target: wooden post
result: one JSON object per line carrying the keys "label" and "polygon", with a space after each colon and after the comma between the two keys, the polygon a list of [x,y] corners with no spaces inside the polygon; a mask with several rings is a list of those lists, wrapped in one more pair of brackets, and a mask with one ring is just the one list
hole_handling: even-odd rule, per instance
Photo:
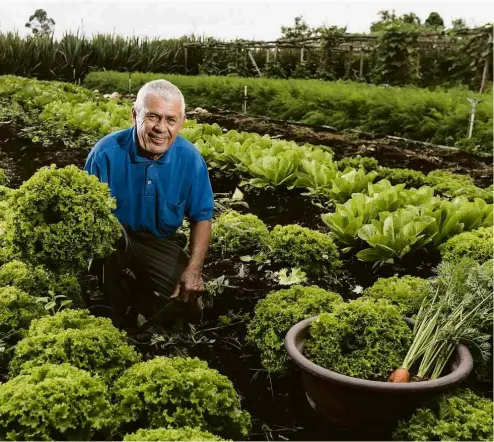
{"label": "wooden post", "polygon": [[188,51],[186,46],[184,49],[185,69],[185,74],[187,74],[188,70],[187,62],[188,60]]}
{"label": "wooden post", "polygon": [[301,48],[300,59],[300,63],[302,64],[304,63],[304,59],[305,47],[303,47]]}
{"label": "wooden post", "polygon": [[268,49],[270,48],[266,49],[266,64],[269,64],[270,60],[270,49]]}
{"label": "wooden post", "polygon": [[259,77],[262,77],[262,74],[258,66],[250,49],[249,48],[248,53],[249,57],[257,72]]}
{"label": "wooden post", "polygon": [[483,71],[479,93],[482,93],[484,89],[488,74],[489,70],[490,56],[490,45],[492,45],[492,34],[490,34],[488,44],[488,51]]}
{"label": "wooden post", "polygon": [[235,68],[237,71],[238,67],[238,46],[236,46],[235,49]]}
{"label": "wooden post", "polygon": [[353,50],[353,46],[350,46],[350,49],[345,60],[345,77],[348,79],[350,76],[351,65],[352,59]]}
{"label": "wooden post", "polygon": [[364,52],[363,48],[361,48],[360,57],[359,75],[360,82],[361,81],[363,81],[363,76],[364,58]]}

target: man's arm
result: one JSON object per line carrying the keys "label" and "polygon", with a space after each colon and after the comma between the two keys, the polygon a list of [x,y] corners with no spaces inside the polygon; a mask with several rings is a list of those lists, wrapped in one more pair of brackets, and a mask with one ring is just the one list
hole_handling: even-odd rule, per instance
{"label": "man's arm", "polygon": [[181,276],[179,284],[172,297],[173,298],[180,296],[180,299],[185,302],[194,302],[198,294],[204,291],[204,281],[202,277],[202,271],[204,262],[210,242],[211,232],[211,223],[210,219],[191,223],[190,248],[190,256],[189,261]]}
{"label": "man's arm", "polygon": [[202,269],[209,245],[211,236],[211,227],[212,225],[210,220],[205,220],[191,223],[190,248],[190,258],[187,267],[189,269],[195,269],[202,273]]}

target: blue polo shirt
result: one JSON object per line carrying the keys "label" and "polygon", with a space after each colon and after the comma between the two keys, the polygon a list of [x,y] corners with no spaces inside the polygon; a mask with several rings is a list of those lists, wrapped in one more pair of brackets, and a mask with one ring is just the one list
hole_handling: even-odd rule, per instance
{"label": "blue polo shirt", "polygon": [[133,231],[145,231],[159,237],[166,237],[174,233],[182,224],[184,216],[194,222],[211,219],[214,207],[213,194],[205,161],[193,144],[179,135],[175,141],[161,158],[154,161],[139,154],[135,127],[110,134],[98,141],[89,154],[84,169],[109,185],[112,196],[116,198],[117,207],[114,213],[120,223],[129,227]]}

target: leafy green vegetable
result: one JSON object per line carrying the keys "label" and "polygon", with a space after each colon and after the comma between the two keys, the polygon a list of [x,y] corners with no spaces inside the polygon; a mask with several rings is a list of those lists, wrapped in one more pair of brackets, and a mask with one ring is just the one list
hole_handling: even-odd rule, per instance
{"label": "leafy green vegetable", "polygon": [[396,306],[401,313],[410,318],[417,313],[424,297],[427,293],[428,287],[428,283],[424,279],[407,275],[401,277],[395,276],[387,278],[379,278],[373,285],[364,291],[364,295],[368,296],[375,299],[386,299]]}
{"label": "leafy green vegetable", "polygon": [[141,429],[134,433],[125,435],[123,439],[125,441],[133,441],[137,442],[144,441],[157,441],[155,442],[164,441],[222,441],[224,440],[208,432],[199,430],[199,429],[187,427],[174,429],[172,428]]}
{"label": "leafy green vegetable", "polygon": [[76,276],[70,273],[66,273],[58,274],[41,265],[35,266],[31,266],[18,260],[14,260],[0,267],[0,287],[5,286],[13,286],[17,287],[33,297],[63,296],[71,300],[73,307],[82,305],[82,299],[81,288]]}
{"label": "leafy green vegetable", "polygon": [[46,312],[43,308],[35,299],[19,289],[15,287],[0,287],[0,335],[5,343],[11,344],[15,344],[26,332],[33,319],[37,319],[46,314]]}
{"label": "leafy green vegetable", "polygon": [[332,187],[327,192],[328,196],[334,201],[341,203],[346,202],[351,197],[353,193],[358,193],[366,189],[369,183],[372,183],[377,176],[377,172],[373,171],[366,173],[363,168],[358,170],[352,169],[347,169],[343,172],[338,174],[332,181]]}
{"label": "leafy green vegetable", "polygon": [[337,162],[338,170],[343,171],[348,168],[353,168],[358,169],[362,167],[366,172],[373,170],[378,170],[379,166],[378,162],[375,158],[369,157],[363,157],[359,155],[354,156],[356,157],[350,157],[344,158],[338,161]]}
{"label": "leafy green vegetable", "polygon": [[465,257],[471,258],[481,263],[482,263],[493,258],[493,227],[483,227],[469,232],[464,232],[452,237],[439,247],[443,260],[456,262]]}
{"label": "leafy green vegetable", "polygon": [[341,263],[338,250],[331,237],[321,232],[297,225],[289,225],[283,226],[277,225],[271,232],[270,242],[268,256],[273,262],[284,266],[297,267],[306,272],[315,276],[335,270],[341,267]]}
{"label": "leafy green vegetable", "polygon": [[435,225],[434,218],[427,216],[420,216],[417,207],[410,206],[405,209],[399,209],[394,213],[384,212],[379,213],[379,220],[371,220],[371,224],[368,224],[359,229],[358,234],[361,239],[368,243],[371,247],[358,252],[357,256],[360,260],[373,262],[377,265],[382,265],[386,263],[394,263],[396,259],[400,259],[406,254],[418,250],[422,248],[433,239],[435,233],[434,230]]}
{"label": "leafy green vegetable", "polygon": [[260,351],[262,365],[271,373],[281,373],[287,370],[288,357],[284,348],[284,338],[289,329],[298,322],[309,317],[315,316],[320,313],[332,311],[336,304],[342,302],[341,296],[314,286],[308,287],[294,286],[290,288],[269,293],[265,299],[259,301],[256,306],[254,316],[248,327],[248,341],[254,343]]}
{"label": "leafy green vegetable", "polygon": [[307,278],[306,273],[302,271],[297,267],[295,268],[291,268],[290,274],[288,274],[288,269],[284,268],[277,272],[278,280],[278,284],[284,286],[288,286],[292,285],[301,284],[307,282]]}
{"label": "leafy green vegetable", "polygon": [[404,184],[408,187],[412,187],[417,188],[421,187],[427,184],[427,180],[425,175],[422,172],[410,169],[392,168],[383,167],[378,169],[379,177],[388,180],[393,184]]}
{"label": "leafy green vegetable", "polygon": [[101,379],[68,364],[57,365],[45,364],[10,380],[0,386],[0,440],[90,440],[98,431],[109,436],[118,425],[120,416],[114,413],[107,388]]}
{"label": "leafy green vegetable", "polygon": [[427,183],[432,186],[438,194],[452,199],[459,196],[463,196],[472,201],[476,198],[484,199],[487,203],[492,203],[493,199],[492,190],[484,189],[475,186],[471,177],[467,175],[456,174],[449,171],[436,170],[431,172],[427,176]]}
{"label": "leafy green vegetable", "polygon": [[222,436],[235,438],[247,434],[250,427],[250,417],[248,413],[241,410],[239,397],[230,381],[215,370],[208,368],[207,363],[198,359],[156,357],[146,362],[141,362],[126,370],[114,384],[113,395],[117,414],[125,422],[151,428],[166,427],[180,428],[188,426]]}
{"label": "leafy green vegetable", "polygon": [[223,213],[214,221],[213,225],[211,243],[211,250],[224,256],[230,254],[247,254],[262,251],[266,249],[270,240],[269,232],[265,224],[256,216],[252,214],[241,214],[233,210],[230,210]]}
{"label": "leafy green vegetable", "polygon": [[111,212],[115,207],[115,201],[110,196],[108,186],[99,182],[97,178],[73,166],[68,166],[60,170],[53,166],[41,168],[15,192],[10,210],[12,214],[8,217],[7,226],[8,237],[12,244],[15,252],[20,254],[22,260],[36,265],[43,264],[50,268],[72,270],[78,271],[87,268],[90,258],[103,257],[111,253],[113,244],[120,235],[120,224]]}
{"label": "leafy green vegetable", "polygon": [[87,320],[80,321],[85,315],[76,310],[65,310],[52,317],[46,317],[33,322],[25,338],[18,343],[12,360],[10,364],[10,373],[14,376],[33,367],[48,363],[61,364],[66,362],[76,367],[86,370],[91,373],[98,374],[107,382],[111,381],[121,374],[126,368],[138,362],[140,357],[131,346],[127,345],[125,332],[117,330],[108,318],[91,318],[85,312]]}
{"label": "leafy green vegetable", "polygon": [[427,407],[418,409],[410,419],[400,421],[393,435],[393,440],[400,441],[487,441],[492,440],[493,428],[493,404],[492,400],[479,396],[467,388],[440,397],[436,404],[432,402]]}
{"label": "leafy green vegetable", "polygon": [[305,342],[305,356],[319,366],[344,375],[370,380],[385,381],[393,368],[399,367],[405,353],[412,340],[411,332],[403,317],[397,309],[384,300],[376,300],[369,298],[361,298],[350,302],[336,304],[331,313],[323,313],[310,325],[309,334]]}

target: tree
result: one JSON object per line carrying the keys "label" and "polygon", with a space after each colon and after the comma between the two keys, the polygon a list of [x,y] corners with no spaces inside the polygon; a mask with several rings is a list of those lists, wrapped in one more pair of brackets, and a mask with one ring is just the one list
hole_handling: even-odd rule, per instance
{"label": "tree", "polygon": [[425,25],[432,28],[436,29],[440,27],[444,27],[444,22],[441,16],[436,12],[431,12],[425,22]]}
{"label": "tree", "polygon": [[298,16],[294,18],[295,23],[293,27],[287,26],[281,26],[282,35],[281,39],[300,39],[307,38],[316,37],[320,35],[321,28],[312,28],[304,21],[302,16]]}
{"label": "tree", "polygon": [[452,20],[452,29],[457,30],[462,30],[467,29],[467,25],[464,19],[459,18],[457,19]]}
{"label": "tree", "polygon": [[407,14],[405,14],[398,19],[404,23],[406,23],[419,26],[421,25],[421,21],[420,19],[415,13],[411,12]]}
{"label": "tree", "polygon": [[52,34],[55,21],[47,16],[47,12],[43,9],[37,9],[34,14],[29,17],[29,21],[24,26],[31,29],[34,35],[48,35]]}

